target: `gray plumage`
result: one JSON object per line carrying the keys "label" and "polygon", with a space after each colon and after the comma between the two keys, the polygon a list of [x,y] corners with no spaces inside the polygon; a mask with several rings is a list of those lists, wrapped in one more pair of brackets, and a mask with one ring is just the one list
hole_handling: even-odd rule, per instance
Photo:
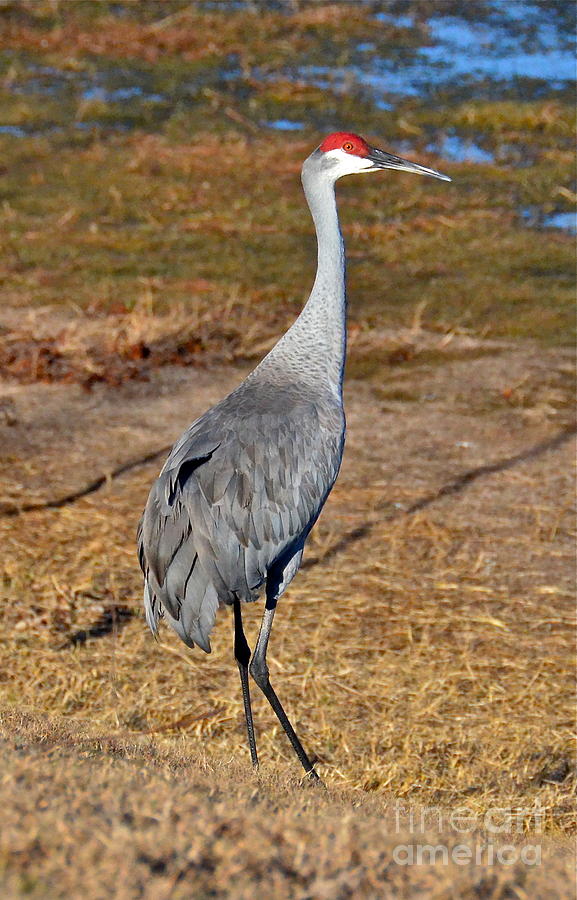
{"label": "gray plumage", "polygon": [[319,407],[308,384],[272,382],[256,375],[197,420],[175,445],[150,494],[139,531],[140,558],[145,577],[145,607],[149,625],[155,632],[161,608],[184,642],[210,651],[209,637],[219,605],[254,601],[265,582],[276,600],[297,571],[306,538],[336,478],[341,457],[344,426],[341,406],[334,400]]}
{"label": "gray plumage", "polygon": [[[316,774],[270,683],[265,659],[276,603],[299,568],[307,536],[316,521],[337,476],[343,452],[345,430],[342,391],[346,344],[345,258],[334,193],[335,181],[343,175],[389,168],[417,172],[449,180],[445,176],[372,147],[356,135],[339,133],[329,136],[303,164],[302,183],[315,225],[318,244],[318,269],[311,295],[300,316],[267,356],[237,389],[194,422],[175,444],[150,493],[138,530],[138,553],[144,576],[144,602],[148,624],[155,634],[162,614],[186,644],[210,652],[210,634],[220,605],[234,606],[235,654],[240,673],[252,762],[258,764],[248,684],[249,671],[269,700],[306,771],[316,779]],[[256,600],[262,590],[266,594],[265,614],[252,658],[242,627],[241,604]]]}

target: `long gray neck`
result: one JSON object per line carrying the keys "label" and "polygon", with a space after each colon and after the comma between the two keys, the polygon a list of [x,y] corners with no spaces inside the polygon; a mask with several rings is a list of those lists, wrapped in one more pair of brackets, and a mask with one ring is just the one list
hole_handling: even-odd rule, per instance
{"label": "long gray neck", "polygon": [[256,370],[268,376],[274,366],[280,374],[324,388],[341,397],[346,344],[345,252],[338,218],[333,180],[321,171],[313,155],[304,165],[302,175],[303,187],[315,226],[318,245],[318,264],[316,277],[309,299],[298,318]]}

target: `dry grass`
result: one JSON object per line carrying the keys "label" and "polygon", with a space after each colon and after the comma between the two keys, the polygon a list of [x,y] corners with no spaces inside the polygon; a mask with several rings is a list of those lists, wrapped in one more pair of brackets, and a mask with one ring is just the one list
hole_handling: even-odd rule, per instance
{"label": "dry grass", "polygon": [[77,383],[89,390],[96,382],[116,386],[126,381],[147,379],[151,370],[165,365],[204,366],[253,358],[274,344],[274,322],[259,322],[247,302],[234,295],[228,298],[208,299],[197,295],[191,302],[174,304],[169,311],[155,311],[152,291],[146,284],[143,295],[131,309],[124,307],[112,313],[92,309],[87,313],[81,310],[56,312],[50,307],[29,310],[23,317],[20,310],[4,310],[0,327],[0,376],[21,383]]}
{"label": "dry grass", "polygon": [[[295,318],[289,310],[262,319],[255,317],[254,304],[249,296],[233,293],[230,297],[192,295],[187,302],[174,303],[168,308],[157,303],[151,283],[144,279],[143,292],[132,307],[121,305],[113,311],[101,309],[95,303],[87,310],[46,307],[22,309],[8,307],[0,312],[0,377],[9,383],[76,383],[87,389],[100,382],[116,387],[128,380],[147,380],[152,370],[168,365],[210,367],[219,364],[259,360],[274,344]],[[434,331],[423,329],[422,320],[425,304],[421,302],[414,312],[411,324],[405,328],[365,328],[358,324],[350,325],[348,341],[348,365],[350,375],[363,378],[374,376],[383,368],[431,363],[493,354],[510,345],[506,342],[480,339],[456,327]]]}
{"label": "dry grass", "polygon": [[[99,492],[59,510],[45,510],[0,520],[3,541],[2,694],[10,753],[6,772],[7,807],[14,803],[14,784],[28,786],[5,838],[6,883],[15,896],[29,884],[37,896],[70,896],[83,873],[100,866],[102,887],[87,896],[107,896],[107,881],[120,866],[119,896],[185,896],[194,882],[196,896],[247,896],[268,872],[276,896],[379,897],[387,884],[391,896],[516,896],[570,896],[563,865],[547,853],[551,884],[530,866],[446,868],[413,872],[411,889],[391,859],[391,798],[410,809],[467,807],[479,821],[494,807],[513,809],[531,835],[537,808],[552,846],[561,847],[574,827],[573,686],[574,552],[571,442],[467,483],[466,488],[408,515],[406,509],[467,470],[515,455],[555,434],[567,421],[570,384],[566,354],[532,347],[463,347],[440,364],[438,340],[421,338],[421,357],[377,370],[373,381],[349,383],[349,438],[343,473],[309,544],[308,561],[279,610],[270,653],[272,680],[329,787],[329,797],[295,791],[296,762],[265,701],[255,697],[265,799],[251,777],[227,610],[219,617],[211,657],[189,652],[165,630],[159,646],[147,632],[140,610],[140,577],[134,557],[134,528],[157,464],[137,468]],[[5,495],[45,497],[79,485],[130,455],[167,443],[189,419],[235,383],[242,373],[230,370],[168,368],[151,370],[149,381],[77,392],[73,385],[12,385],[18,422],[5,427],[15,456],[4,460]],[[246,609],[252,639],[259,609]],[[93,755],[93,734],[101,735],[102,752]],[[115,760],[117,744],[131,762]],[[19,709],[34,712],[22,724]],[[51,716],[39,722],[34,710]]]}
{"label": "dry grass", "polygon": [[[97,729],[15,713],[1,716],[0,731],[6,770],[0,789],[4,810],[0,852],[4,897],[68,898],[139,897],[157,900],[218,897],[250,899],[258,892],[283,900],[395,897],[488,898],[525,897],[568,900],[571,854],[568,842],[555,843],[540,833],[501,835],[463,809],[453,821],[439,810],[414,810],[412,821],[400,804],[348,790],[300,786],[294,778],[280,774],[249,776],[236,759],[211,760],[178,747],[162,751],[150,740],[137,741],[99,735]],[[394,861],[408,858],[409,853],[421,854],[422,863],[409,868]],[[476,865],[463,865],[464,852],[483,861]]]}
{"label": "dry grass", "polygon": [[[314,275],[314,234],[299,182],[300,165],[321,136],[287,140],[277,134],[253,141],[229,129],[224,135],[198,129],[174,142],[163,135],[128,134],[78,147],[73,143],[55,147],[45,138],[32,139],[25,146],[0,134],[0,148],[7,158],[4,190],[9,198],[0,210],[0,222],[8,237],[0,249],[0,270],[5,274],[4,305],[17,309],[46,305],[84,310],[97,317],[107,311],[121,316],[137,302],[142,310],[152,297],[156,311],[186,308],[194,319],[196,306],[227,327],[216,329],[217,347],[223,350],[227,330],[233,346],[246,325],[259,321],[278,334],[307,295]],[[528,168],[493,170],[480,176],[473,165],[449,165],[449,171],[459,188],[414,179],[367,179],[339,186],[340,208],[348,255],[351,321],[364,331],[410,324],[418,309],[426,326],[443,331],[459,330],[494,338],[539,336],[544,342],[565,344],[574,329],[574,248],[571,236],[555,231],[537,232],[518,222],[519,195],[535,177]],[[563,188],[567,160],[553,169],[544,165],[547,181],[542,193],[550,198]],[[424,152],[417,154],[421,163],[444,169],[445,162]]]}

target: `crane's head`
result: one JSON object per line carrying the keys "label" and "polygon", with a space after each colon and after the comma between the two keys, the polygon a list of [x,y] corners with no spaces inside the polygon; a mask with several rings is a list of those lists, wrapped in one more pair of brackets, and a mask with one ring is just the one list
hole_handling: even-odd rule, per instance
{"label": "crane's head", "polygon": [[344,132],[336,132],[327,136],[307,161],[314,161],[321,171],[333,181],[348,174],[377,171],[383,169],[391,169],[431,176],[446,181],[452,181],[449,177],[436,171],[371,146],[360,135]]}

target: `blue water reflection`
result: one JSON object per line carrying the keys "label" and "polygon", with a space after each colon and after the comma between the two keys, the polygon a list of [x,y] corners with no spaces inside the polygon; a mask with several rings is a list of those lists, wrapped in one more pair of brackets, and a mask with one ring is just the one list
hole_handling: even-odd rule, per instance
{"label": "blue water reflection", "polygon": [[[546,80],[554,86],[559,86],[574,79],[576,74],[575,57],[570,51],[553,46],[528,52],[504,38],[499,40],[493,29],[486,25],[461,22],[448,19],[431,19],[428,26],[437,45],[423,49],[423,54],[433,64],[441,65],[455,75],[481,73],[497,80],[522,77]],[[554,39],[550,29],[543,24],[540,39],[541,45],[550,43]],[[510,7],[516,6],[511,2]]]}

